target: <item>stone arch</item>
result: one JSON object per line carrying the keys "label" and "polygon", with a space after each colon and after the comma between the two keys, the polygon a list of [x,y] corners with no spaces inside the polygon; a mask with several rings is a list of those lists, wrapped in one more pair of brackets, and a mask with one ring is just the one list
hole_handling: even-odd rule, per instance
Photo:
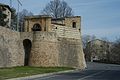
{"label": "stone arch", "polygon": [[33,25],[32,31],[42,31],[42,28],[40,24],[36,23]]}
{"label": "stone arch", "polygon": [[29,65],[30,55],[32,45],[31,40],[27,39],[24,39],[23,42],[24,49],[25,53],[24,62],[24,66],[28,66]]}

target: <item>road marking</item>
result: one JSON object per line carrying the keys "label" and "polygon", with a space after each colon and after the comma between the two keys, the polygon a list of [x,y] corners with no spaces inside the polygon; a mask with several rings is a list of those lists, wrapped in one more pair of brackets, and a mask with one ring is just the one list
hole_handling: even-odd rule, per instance
{"label": "road marking", "polygon": [[[34,80],[43,80],[51,78],[58,76],[60,75],[49,75],[51,76],[42,77],[34,78]],[[31,80],[32,80],[32,79],[31,78]]]}
{"label": "road marking", "polygon": [[106,71],[101,71],[99,72],[86,76],[79,79],[76,80],[83,80],[90,77],[100,74]]}

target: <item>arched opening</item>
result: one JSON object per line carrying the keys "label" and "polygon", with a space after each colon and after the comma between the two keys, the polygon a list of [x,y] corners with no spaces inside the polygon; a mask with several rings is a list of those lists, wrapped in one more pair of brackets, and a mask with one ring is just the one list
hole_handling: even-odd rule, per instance
{"label": "arched opening", "polygon": [[23,44],[25,53],[24,64],[24,66],[28,66],[29,65],[29,61],[30,55],[32,44],[30,40],[29,39],[25,39],[24,41],[23,39]]}
{"label": "arched opening", "polygon": [[40,25],[40,24],[37,23],[33,25],[32,31],[42,31],[42,29]]}
{"label": "arched opening", "polygon": [[73,28],[76,28],[76,22],[73,22],[72,25]]}

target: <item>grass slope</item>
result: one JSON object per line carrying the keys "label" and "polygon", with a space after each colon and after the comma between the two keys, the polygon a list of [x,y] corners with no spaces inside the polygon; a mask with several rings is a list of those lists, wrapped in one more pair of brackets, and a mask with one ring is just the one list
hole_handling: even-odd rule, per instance
{"label": "grass slope", "polygon": [[1,68],[0,71],[0,80],[2,80],[10,78],[23,77],[33,75],[47,73],[55,72],[68,70],[72,70],[74,68],[60,67],[33,67],[23,66],[25,67],[20,67],[6,68]]}

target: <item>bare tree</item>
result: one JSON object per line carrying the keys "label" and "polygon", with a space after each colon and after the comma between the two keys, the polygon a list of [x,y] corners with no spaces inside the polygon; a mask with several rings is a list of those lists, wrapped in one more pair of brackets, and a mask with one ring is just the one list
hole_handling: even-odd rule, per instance
{"label": "bare tree", "polygon": [[83,49],[83,50],[85,54],[86,61],[90,61],[91,60],[91,56],[92,56],[91,52],[94,52],[90,50],[93,50],[93,46],[92,48],[89,44],[89,42],[96,39],[96,36],[92,35],[93,36],[89,35],[83,35],[82,37]]}
{"label": "bare tree", "polygon": [[[24,31],[24,20],[25,16],[32,16],[33,14],[34,13],[27,11],[29,10],[24,9],[20,12],[19,13],[19,30],[20,32]],[[16,30],[17,30],[17,13],[15,8],[11,8],[12,11],[11,20],[12,18],[11,23],[11,29]]]}
{"label": "bare tree", "polygon": [[19,14],[20,19],[19,20],[19,31],[22,31],[20,32],[24,31],[24,20],[25,16],[32,16],[33,14],[34,13],[27,11],[29,10],[23,9]]}
{"label": "bare tree", "polygon": [[88,44],[88,42],[96,39],[96,36],[94,35],[90,36],[92,35],[83,35],[82,38],[83,48],[86,48]]}
{"label": "bare tree", "polygon": [[11,14],[12,12],[11,17],[11,28],[10,26],[11,29],[16,31],[17,29],[17,18],[16,9],[12,7],[11,10]]}
{"label": "bare tree", "polygon": [[42,9],[42,14],[46,15],[50,15],[51,17],[55,18],[68,17],[73,15],[73,13],[72,9],[65,1],[57,0],[52,0],[54,1],[50,1],[50,4],[49,2],[43,10]]}
{"label": "bare tree", "polygon": [[113,63],[117,63],[120,64],[120,38],[119,38],[114,42],[111,52],[112,52],[111,57],[112,55],[111,60]]}
{"label": "bare tree", "polygon": [[110,62],[111,50],[112,44],[106,37],[102,37],[101,39],[103,42],[102,46],[103,45],[102,49],[106,54],[106,61],[109,62]]}

